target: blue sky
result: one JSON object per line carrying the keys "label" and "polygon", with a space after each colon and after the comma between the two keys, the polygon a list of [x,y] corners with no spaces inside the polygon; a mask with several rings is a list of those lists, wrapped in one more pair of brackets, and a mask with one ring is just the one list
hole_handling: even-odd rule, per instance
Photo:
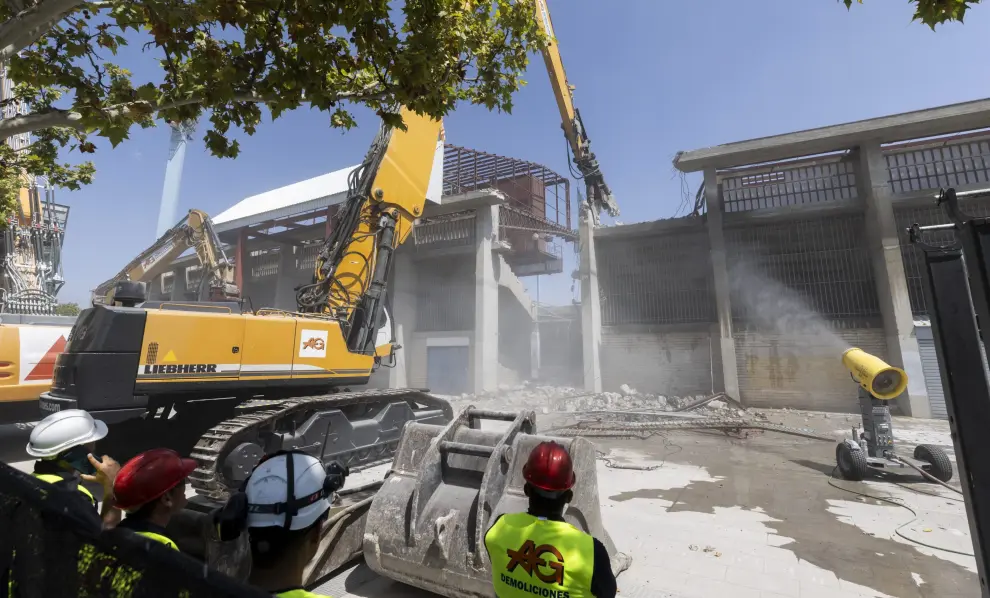
{"label": "blue sky", "polygon": [[[848,12],[835,0],[709,0],[705,2],[548,0],[568,75],[601,165],[622,209],[621,222],[628,223],[673,216],[682,202],[681,182],[670,163],[677,151],[975,99],[990,97],[986,39],[990,39],[990,6],[972,9],[965,25],[947,25],[934,32],[911,20],[912,7],[906,1],[870,0]],[[99,143],[96,182],[78,192],[58,191],[58,200],[72,209],[64,251],[65,285],[59,300],[88,304],[90,288],[111,276],[154,239],[170,129],[161,126],[150,130],[135,129],[130,139],[114,149]],[[359,128],[345,134],[329,129],[326,114],[301,109],[263,127],[252,137],[240,136],[242,151],[238,160],[218,160],[206,153],[198,135],[187,151],[179,209],[199,208],[215,215],[245,197],[354,164],[363,156],[378,126],[373,117],[359,112]],[[534,55],[527,77],[528,85],[516,96],[513,114],[497,114],[466,105],[446,120],[447,142],[544,164],[560,173],[568,173],[559,117],[542,60]],[[117,61],[135,72],[135,80],[158,80],[156,65],[135,46]],[[570,273],[540,279],[543,302],[570,302]],[[688,178],[692,195],[698,178]],[[524,279],[534,296],[534,279]]]}

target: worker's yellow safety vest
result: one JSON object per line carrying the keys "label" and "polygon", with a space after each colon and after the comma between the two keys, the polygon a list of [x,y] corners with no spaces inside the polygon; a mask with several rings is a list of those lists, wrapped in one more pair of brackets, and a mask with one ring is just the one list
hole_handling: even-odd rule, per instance
{"label": "worker's yellow safety vest", "polygon": [[142,531],[136,532],[137,534],[159,542],[165,545],[174,549],[178,550],[178,547],[172,540],[165,536],[152,532]]}
{"label": "worker's yellow safety vest", "polygon": [[[65,477],[55,474],[44,474],[32,473],[33,476],[42,481],[53,484],[65,481]],[[90,491],[80,484],[76,488],[91,501],[94,506],[98,503]],[[14,594],[14,584],[12,578],[8,583],[8,597],[13,598]],[[12,564],[13,566],[13,561],[16,557],[16,552],[12,552]]]}
{"label": "worker's yellow safety vest", "polygon": [[[34,477],[46,482],[54,484],[65,481],[67,479],[62,476],[55,474],[43,474],[33,473]],[[81,484],[76,487],[84,495],[95,505],[98,503],[92,493]]]}
{"label": "worker's yellow safety vest", "polygon": [[526,513],[502,515],[485,535],[485,544],[491,560],[494,589],[499,598],[592,598],[591,585],[594,566],[594,538],[565,522],[545,520]]}

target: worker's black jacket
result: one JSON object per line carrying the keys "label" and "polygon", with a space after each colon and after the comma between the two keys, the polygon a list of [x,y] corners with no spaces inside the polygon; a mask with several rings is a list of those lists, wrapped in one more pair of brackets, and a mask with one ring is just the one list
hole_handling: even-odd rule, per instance
{"label": "worker's black jacket", "polygon": [[[594,547],[593,564],[593,570],[590,590],[596,598],[615,598],[617,593],[617,582],[611,568],[610,556],[604,544],[596,538],[592,538]],[[529,510],[529,514],[535,517],[545,517],[547,520],[565,522],[562,516],[549,517],[541,513],[535,513]],[[500,515],[493,520],[489,529],[503,516]]]}

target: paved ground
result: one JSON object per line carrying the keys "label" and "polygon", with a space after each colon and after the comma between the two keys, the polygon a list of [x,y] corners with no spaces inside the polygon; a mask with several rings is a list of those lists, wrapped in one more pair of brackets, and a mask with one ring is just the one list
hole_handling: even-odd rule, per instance
{"label": "paved ground", "polygon": [[[598,442],[608,459],[597,463],[604,522],[618,549],[633,556],[633,566],[619,577],[620,596],[712,597],[721,595],[743,598],[966,597],[979,595],[974,563],[964,509],[958,495],[907,474],[857,483],[829,479],[834,466],[834,444],[766,433],[745,440],[731,439],[719,433],[679,433],[645,439]],[[429,595],[375,576],[361,565],[330,581],[323,591],[338,598],[345,596],[375,598]],[[908,454],[920,442],[951,447],[946,422],[896,419],[895,434]],[[856,422],[855,416],[777,411],[767,412],[770,420],[841,436]],[[30,428],[0,428],[0,458],[26,470],[23,449]],[[554,415],[541,415],[541,429],[556,423]],[[620,469],[624,465],[656,466],[650,471]],[[913,509],[883,502],[884,497]],[[380,474],[366,471],[363,478]]]}
{"label": "paved ground", "polygon": [[[834,444],[767,433],[747,440],[730,439],[719,433],[680,433],[646,439],[598,442],[609,459],[598,462],[598,473],[604,521],[618,549],[634,556],[631,568],[619,577],[620,596],[698,597],[727,596],[743,598],[966,597],[979,595],[974,558],[922,546],[895,533],[900,533],[930,545],[969,554],[972,550],[963,505],[956,494],[906,475],[857,483],[829,479],[834,467]],[[332,580],[320,590],[334,596],[378,598],[430,595],[375,576],[361,565]],[[767,412],[772,420],[821,432],[843,434],[854,424],[853,416],[796,412]],[[894,423],[909,455],[916,442],[950,445],[946,422],[899,420]],[[870,497],[889,498],[916,510],[917,517],[906,509]],[[656,466],[652,471],[618,469],[625,464]]]}

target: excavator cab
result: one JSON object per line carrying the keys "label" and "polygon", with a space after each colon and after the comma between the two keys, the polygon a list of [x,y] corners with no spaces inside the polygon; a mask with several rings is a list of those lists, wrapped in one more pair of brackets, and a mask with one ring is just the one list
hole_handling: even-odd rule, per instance
{"label": "excavator cab", "polygon": [[147,301],[147,285],[143,282],[125,280],[117,282],[110,298],[112,304],[118,304],[124,307],[134,307]]}

